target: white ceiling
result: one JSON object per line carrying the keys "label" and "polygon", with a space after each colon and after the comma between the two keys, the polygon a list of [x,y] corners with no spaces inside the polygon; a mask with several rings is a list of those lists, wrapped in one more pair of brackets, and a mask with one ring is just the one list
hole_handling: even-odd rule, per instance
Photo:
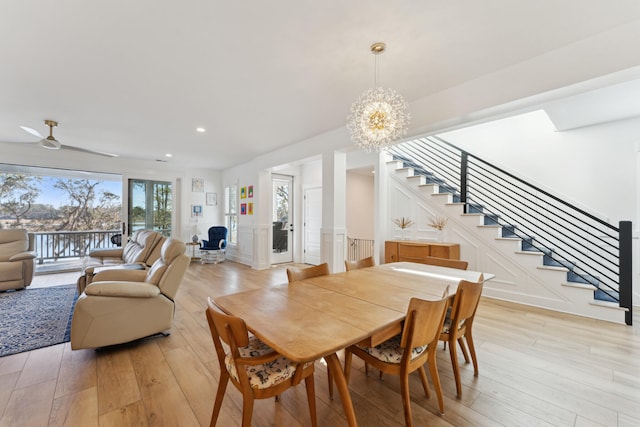
{"label": "white ceiling", "polygon": [[[640,19],[640,3],[636,0],[491,0],[324,1],[290,0],[269,1],[149,0],[96,2],[83,0],[38,1],[34,0],[2,0],[0,19],[0,142],[29,142],[35,139],[18,127],[27,126],[46,132],[43,119],[55,119],[61,123],[54,133],[63,144],[116,153],[124,156],[158,159],[171,152],[176,165],[222,169],[296,142],[343,126],[351,104],[358,95],[373,84],[373,57],[367,49],[372,42],[385,41],[389,49],[380,59],[380,83],[398,90],[411,102]],[[198,125],[208,129],[203,135],[194,131]],[[12,149],[10,144],[0,144],[0,150]],[[65,155],[61,149],[51,156]]]}

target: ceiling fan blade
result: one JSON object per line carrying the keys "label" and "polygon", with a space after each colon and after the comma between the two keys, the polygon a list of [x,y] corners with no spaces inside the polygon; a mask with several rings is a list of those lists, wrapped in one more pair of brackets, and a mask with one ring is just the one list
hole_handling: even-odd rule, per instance
{"label": "ceiling fan blade", "polygon": [[36,130],[32,128],[24,126],[20,126],[20,128],[29,133],[41,139],[45,138]]}
{"label": "ceiling fan blade", "polygon": [[17,144],[25,146],[39,146],[40,144],[40,142],[39,141],[35,142],[27,142],[9,141],[0,141],[0,143],[15,144]]}
{"label": "ceiling fan blade", "polygon": [[114,158],[115,157],[120,157],[118,156],[120,155],[111,153],[98,151],[71,146],[62,144],[60,148],[63,149],[80,152],[98,155],[106,157]]}

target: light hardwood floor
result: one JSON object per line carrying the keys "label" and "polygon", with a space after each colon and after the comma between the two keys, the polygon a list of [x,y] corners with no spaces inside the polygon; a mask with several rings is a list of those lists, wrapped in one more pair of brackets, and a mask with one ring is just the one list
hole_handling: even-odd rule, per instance
{"label": "light hardwood floor", "polygon": [[[99,351],[87,350],[71,351],[69,343],[0,358],[0,426],[205,426],[209,424],[219,373],[218,365],[204,314],[206,298],[287,282],[284,266],[259,272],[226,260],[223,264],[191,265],[177,296],[175,321],[169,337],[149,339],[138,343]],[[457,400],[448,351],[438,350],[438,366],[445,396],[445,415],[437,416],[437,399],[425,399],[418,377],[412,378],[411,389],[414,424],[444,426],[640,426],[640,337],[638,326],[629,327],[483,299],[479,308],[474,328],[480,374],[474,379],[472,365],[462,365],[463,399]],[[362,363],[355,358],[349,387],[360,426],[403,426],[404,422],[398,377],[386,376],[382,382],[375,371],[365,377]],[[278,403],[271,399],[255,402],[253,426],[294,426],[310,424],[304,386],[299,386],[284,393]],[[316,388],[319,426],[346,425],[339,396],[332,401],[328,399],[325,365],[317,361]],[[239,426],[241,418],[241,394],[229,385],[218,426]],[[66,275],[59,280],[70,283]]]}

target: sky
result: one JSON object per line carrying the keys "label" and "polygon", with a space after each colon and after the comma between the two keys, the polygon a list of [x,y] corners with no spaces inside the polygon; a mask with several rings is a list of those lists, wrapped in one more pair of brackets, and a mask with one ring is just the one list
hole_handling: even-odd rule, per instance
{"label": "sky", "polygon": [[[66,192],[54,187],[55,182],[61,178],[43,176],[40,183],[42,190],[35,202],[36,203],[45,204],[49,204],[57,208],[64,204],[68,204],[69,200]],[[122,197],[122,183],[118,181],[102,181],[96,188],[96,194],[99,195],[103,191],[108,191],[113,193]]]}

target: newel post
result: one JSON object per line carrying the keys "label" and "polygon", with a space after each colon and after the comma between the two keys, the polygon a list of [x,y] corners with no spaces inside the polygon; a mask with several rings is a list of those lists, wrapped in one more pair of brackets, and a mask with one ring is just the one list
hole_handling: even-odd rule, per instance
{"label": "newel post", "polygon": [[632,221],[619,221],[619,306],[627,309],[625,315],[625,323],[632,326],[632,237]]}
{"label": "newel post", "polygon": [[463,205],[464,213],[468,213],[467,198],[467,192],[468,192],[467,188],[468,168],[468,154],[466,151],[462,151],[461,162],[460,188],[460,200]]}

